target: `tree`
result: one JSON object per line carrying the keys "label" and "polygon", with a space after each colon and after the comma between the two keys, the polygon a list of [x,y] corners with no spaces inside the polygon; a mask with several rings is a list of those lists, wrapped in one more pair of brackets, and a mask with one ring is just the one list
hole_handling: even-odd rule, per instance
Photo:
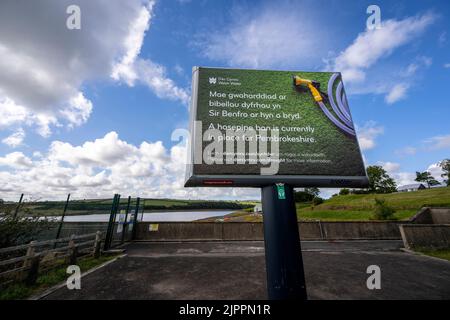
{"label": "tree", "polygon": [[304,191],[309,194],[315,196],[313,197],[317,197],[318,196],[320,192],[319,188],[315,187],[311,187],[309,188],[305,188]]}
{"label": "tree", "polygon": [[396,183],[387,173],[381,166],[375,166],[368,166],[366,170],[369,180],[369,191],[372,193],[390,193],[396,191]]}
{"label": "tree", "polygon": [[428,188],[432,187],[431,186],[439,184],[439,182],[432,176],[430,172],[426,171],[423,172],[416,172],[416,177],[415,181],[428,183],[427,184]]}
{"label": "tree", "polygon": [[311,202],[316,196],[317,198],[320,192],[319,188],[311,187],[309,188],[304,188],[304,190],[302,191],[295,191],[294,194],[294,198],[295,202]]}
{"label": "tree", "polygon": [[447,185],[448,186],[450,186],[450,159],[445,159],[440,162],[439,161],[439,165],[444,172],[445,173],[441,174],[441,177],[444,178]]}
{"label": "tree", "polygon": [[23,204],[21,208],[21,214],[16,216],[15,211],[17,204],[2,204],[0,207],[1,216],[0,227],[0,248],[1,248],[23,244],[35,239],[42,232],[50,229],[53,223],[48,219],[44,217],[40,217],[32,214],[26,203]]}
{"label": "tree", "polygon": [[299,202],[303,203],[312,201],[314,197],[314,195],[311,195],[311,194],[304,191],[295,191],[294,194],[294,198],[295,202]]}

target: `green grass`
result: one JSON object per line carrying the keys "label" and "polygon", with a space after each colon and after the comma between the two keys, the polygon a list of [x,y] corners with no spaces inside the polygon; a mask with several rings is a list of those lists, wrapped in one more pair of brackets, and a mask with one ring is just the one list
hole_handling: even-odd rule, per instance
{"label": "green grass", "polygon": [[[348,221],[367,220],[371,220],[373,213],[372,211],[356,210],[352,211],[352,210],[343,211],[345,210],[316,210],[298,210],[297,213],[298,217],[302,220],[315,220],[338,221]],[[403,220],[407,219],[417,212],[413,210],[403,210],[401,211],[397,211],[394,215],[394,220]]]}
{"label": "green grass", "polygon": [[430,249],[419,249],[415,250],[426,255],[443,259],[450,261],[450,249],[428,250]]}
{"label": "green grass", "polygon": [[[348,195],[344,196],[336,196],[327,200],[322,204],[312,208],[310,203],[296,203],[298,220],[348,221],[367,221],[372,219],[375,207],[375,198],[381,198],[386,200],[387,204],[395,209],[394,220],[407,220],[418,212],[423,206],[440,207],[450,207],[450,187],[446,187],[405,193],[379,194]],[[261,222],[262,218],[251,214],[251,210],[238,210],[225,216],[227,221]],[[200,221],[213,221],[217,219],[208,218]]]}
{"label": "green grass", "polygon": [[[227,209],[242,209],[250,206],[254,206],[256,202],[246,201],[225,201],[219,200],[215,201],[201,200],[156,199],[152,199],[141,199],[141,210],[143,205],[145,211],[176,210],[212,210],[216,209],[220,210]],[[112,199],[87,199],[85,200],[76,200],[70,201],[65,215],[102,214],[109,214],[111,209]],[[41,216],[46,216],[61,215],[66,201],[42,201],[40,202],[27,203],[22,207],[22,211],[27,214]],[[120,209],[125,209],[127,205],[127,197],[122,197],[120,203]],[[135,198],[132,198],[131,209],[134,210],[135,202]]]}
{"label": "green grass", "polygon": [[[281,136],[314,138],[315,143],[294,142],[280,142],[280,157],[295,161],[291,162],[287,161],[281,162],[278,174],[317,175],[331,175],[356,176],[364,174],[364,168],[356,138],[346,135],[332,123],[314,101],[309,91],[299,92],[293,86],[291,76],[295,75],[320,82],[322,90],[326,91],[328,82],[333,73],[321,72],[265,71],[222,69],[202,69],[200,73],[197,119],[203,122],[203,132],[209,128],[210,124],[241,125],[256,127],[256,125],[274,128],[311,126],[315,129],[314,133],[279,132]],[[260,174],[259,165],[234,165],[218,164],[206,165],[196,164],[193,171],[198,174]],[[237,107],[209,107],[209,101],[227,102],[228,98],[210,97],[210,91],[224,93],[247,93],[252,94],[263,93],[271,95],[275,99],[255,99],[235,98],[230,101],[241,105]],[[209,83],[209,78],[218,76],[241,80],[241,86],[214,85]],[[242,102],[254,102],[268,104],[272,109],[248,109],[242,108]],[[246,117],[229,117],[221,115],[224,110],[234,112],[239,111],[247,113]],[[284,117],[285,114],[300,115],[300,119],[290,120]],[[330,160],[329,163],[310,162],[311,159]],[[260,116],[260,112],[274,117],[266,119]],[[220,115],[214,116],[210,115],[210,110],[218,111]],[[273,109],[274,105],[280,105],[280,109]],[[333,113],[331,106],[327,103],[330,112]],[[204,145],[210,144],[205,140]],[[280,96],[286,97],[280,100]]]}
{"label": "green grass", "polygon": [[424,206],[435,206],[450,207],[450,187],[441,188],[422,190],[412,192],[385,194],[372,194],[354,195],[336,196],[326,200],[323,204],[316,206],[312,209],[310,204],[297,204],[297,212],[298,218],[307,220],[316,219],[332,221],[345,220],[369,220],[372,216],[374,210],[375,198],[385,199],[387,204],[396,210],[394,218],[398,220],[403,220],[408,219]]}
{"label": "green grass", "polygon": [[[64,264],[60,267],[51,270],[40,275],[37,280],[35,285],[31,286],[27,286],[23,283],[13,283],[0,291],[0,300],[17,300],[24,299],[44,291],[49,288],[66,280],[69,276],[66,272],[67,265]],[[78,261],[78,265],[83,273],[95,267],[113,259],[117,256],[107,255],[109,256],[102,256],[96,260],[92,257],[83,258]]]}

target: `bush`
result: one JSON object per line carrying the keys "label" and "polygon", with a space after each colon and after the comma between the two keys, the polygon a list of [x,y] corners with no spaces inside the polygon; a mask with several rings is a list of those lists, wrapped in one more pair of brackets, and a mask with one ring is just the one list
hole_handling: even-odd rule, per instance
{"label": "bush", "polygon": [[373,220],[394,220],[393,216],[396,210],[386,204],[386,200],[382,199],[375,198],[375,207],[373,215]]}
{"label": "bush", "polygon": [[313,205],[319,205],[323,203],[324,201],[324,199],[320,197],[314,197],[312,201]]}
{"label": "bush", "polygon": [[348,195],[350,192],[350,190],[345,188],[344,188],[340,190],[339,195]]}
{"label": "bush", "polygon": [[16,216],[15,213],[15,208],[16,204],[10,205],[0,205],[1,218],[0,229],[0,248],[2,248],[19,245],[30,242],[30,241],[35,239],[40,233],[51,228],[52,222],[46,218],[34,216],[30,216],[30,211],[25,202],[20,209],[21,212]]}
{"label": "bush", "polygon": [[349,192],[352,194],[370,194],[371,192],[367,189],[353,189]]}
{"label": "bush", "polygon": [[314,199],[314,195],[311,194],[304,191],[295,191],[294,194],[294,198],[295,202],[303,203],[312,201]]}

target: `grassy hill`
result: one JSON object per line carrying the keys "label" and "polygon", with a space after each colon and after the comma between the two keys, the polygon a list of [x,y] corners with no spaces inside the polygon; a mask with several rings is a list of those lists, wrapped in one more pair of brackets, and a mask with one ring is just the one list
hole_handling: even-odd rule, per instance
{"label": "grassy hill", "polygon": [[309,220],[307,219],[336,220],[368,220],[372,215],[374,208],[375,198],[385,199],[387,204],[396,210],[395,217],[400,220],[407,219],[413,215],[421,208],[425,206],[441,206],[450,207],[450,186],[443,188],[439,188],[423,190],[412,192],[385,194],[369,194],[355,195],[335,196],[325,201],[324,203],[313,208],[308,204],[297,204],[297,214],[300,219]]}
{"label": "grassy hill", "polygon": [[[223,210],[221,209],[242,210],[248,208],[253,208],[254,203],[247,201],[223,201],[193,200],[161,199],[148,199],[141,199],[140,207],[142,211],[142,205],[146,212],[150,211],[191,210]],[[86,199],[84,200],[70,200],[67,210],[66,215],[72,215],[95,214],[109,213],[111,209],[112,199]],[[65,201],[38,201],[36,202],[27,202],[21,206],[21,212],[33,215],[45,216],[60,215],[63,211]],[[120,209],[125,209],[127,205],[127,197],[120,199]],[[130,207],[134,211],[135,202],[136,198],[133,198]],[[10,203],[8,204],[14,207],[18,204]]]}

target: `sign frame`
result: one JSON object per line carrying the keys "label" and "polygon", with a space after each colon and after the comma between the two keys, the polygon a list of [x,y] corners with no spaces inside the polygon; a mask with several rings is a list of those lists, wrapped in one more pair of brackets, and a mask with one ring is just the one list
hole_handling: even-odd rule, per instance
{"label": "sign frame", "polygon": [[283,183],[295,187],[318,187],[341,188],[345,187],[356,188],[367,188],[369,183],[357,135],[355,138],[358,144],[359,154],[362,160],[364,167],[365,176],[322,175],[263,175],[251,174],[235,175],[223,174],[219,175],[201,174],[194,173],[194,156],[195,144],[202,142],[194,140],[198,133],[195,124],[198,109],[199,73],[200,69],[248,70],[249,71],[273,71],[271,70],[264,70],[206,67],[196,66],[192,68],[192,89],[190,117],[190,141],[188,145],[188,157],[186,167],[185,187],[261,187],[271,185],[278,183]]}

